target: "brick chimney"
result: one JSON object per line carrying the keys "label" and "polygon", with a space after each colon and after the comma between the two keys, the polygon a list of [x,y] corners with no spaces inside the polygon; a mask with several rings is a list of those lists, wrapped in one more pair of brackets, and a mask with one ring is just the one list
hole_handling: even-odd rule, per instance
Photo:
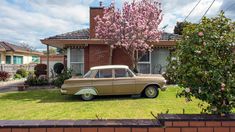
{"label": "brick chimney", "polygon": [[95,17],[99,15],[100,16],[102,17],[103,15],[104,6],[103,8],[101,1],[100,3],[100,7],[90,7],[90,38],[95,38],[95,27],[97,23],[94,19]]}

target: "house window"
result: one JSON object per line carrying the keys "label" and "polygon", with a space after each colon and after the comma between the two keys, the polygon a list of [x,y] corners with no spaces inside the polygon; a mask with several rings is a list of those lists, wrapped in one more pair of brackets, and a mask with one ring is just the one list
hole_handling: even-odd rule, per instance
{"label": "house window", "polygon": [[23,64],[23,56],[14,56],[13,59],[13,64]]}
{"label": "house window", "polygon": [[11,64],[11,56],[7,55],[6,58],[6,64]]}
{"label": "house window", "polygon": [[70,67],[72,68],[73,72],[73,74],[77,75],[80,76],[78,75],[83,75],[84,73],[84,49],[71,49],[70,52]]}
{"label": "house window", "polygon": [[145,52],[147,53],[138,53],[138,56],[139,60],[137,68],[138,68],[138,72],[141,73],[146,74],[150,74],[151,72],[151,53],[149,52]]}
{"label": "house window", "polygon": [[41,62],[40,61],[39,57],[37,56],[32,56],[32,62],[37,63]]}

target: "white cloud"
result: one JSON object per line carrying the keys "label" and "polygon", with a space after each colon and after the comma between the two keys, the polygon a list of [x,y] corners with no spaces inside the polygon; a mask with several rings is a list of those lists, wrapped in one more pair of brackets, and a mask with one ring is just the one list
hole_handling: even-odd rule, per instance
{"label": "white cloud", "polygon": [[0,40],[11,41],[9,42],[16,43],[22,41],[26,42],[35,47],[40,48],[45,47],[40,43],[40,39],[43,38],[58,34],[75,30],[85,28],[89,20],[89,5],[93,0],[88,1],[84,0],[85,1],[78,1],[76,0],[63,3],[58,1],[44,0],[33,0],[23,1],[26,3],[22,3],[22,1],[16,1],[16,3],[10,3],[4,0],[1,0],[0,3],[1,4],[0,9],[0,15],[1,19],[0,24]]}
{"label": "white cloud", "polygon": [[[15,43],[22,41],[26,42],[42,50],[43,46],[40,42],[40,39],[48,37],[54,35],[79,29],[83,28],[88,27],[89,19],[89,6],[98,6],[99,2],[95,0],[16,0],[12,1],[4,0],[0,0],[0,40],[4,40]],[[162,4],[164,16],[163,20],[160,26],[161,27],[168,25],[165,31],[169,32],[173,32],[174,27],[177,21],[183,21],[190,11],[195,5],[199,1],[185,0],[159,0]],[[235,3],[232,7],[234,0],[216,0],[206,16],[210,17],[214,16],[218,13],[220,9],[227,9],[230,5],[231,7],[226,11],[226,15],[234,19],[235,19]],[[213,0],[201,0],[201,2],[198,6],[188,18],[187,20],[193,22],[198,22],[202,16]],[[120,7],[125,1],[131,2],[133,0],[115,0],[116,4]],[[102,0],[106,6],[110,4],[111,0]]]}
{"label": "white cloud", "polygon": [[[167,32],[173,32],[174,26],[175,26],[177,21],[183,21],[185,18],[197,3],[199,1],[185,0],[186,1],[178,0],[173,0],[175,1],[169,0],[162,0],[164,17],[162,22],[161,25],[168,25],[168,27],[166,29]],[[195,9],[187,19],[187,21],[189,21],[194,23],[198,23],[203,15],[206,11],[209,6],[213,0],[201,0],[201,1]],[[217,15],[219,12],[220,8],[221,4],[222,6],[223,0],[216,0],[206,15],[207,17],[211,17]]]}

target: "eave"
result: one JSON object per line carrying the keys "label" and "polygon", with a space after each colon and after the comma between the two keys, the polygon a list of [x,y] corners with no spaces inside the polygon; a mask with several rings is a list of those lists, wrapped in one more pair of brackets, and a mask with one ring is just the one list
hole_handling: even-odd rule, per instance
{"label": "eave", "polygon": [[[48,45],[54,47],[61,48],[61,49],[73,46],[77,46],[81,45],[85,46],[90,45],[106,45],[109,43],[105,40],[101,39],[42,39],[44,40],[40,40],[43,44]],[[168,48],[172,47],[176,45],[176,40],[162,40],[158,41],[155,41],[147,42],[154,47],[159,48],[157,47]]]}

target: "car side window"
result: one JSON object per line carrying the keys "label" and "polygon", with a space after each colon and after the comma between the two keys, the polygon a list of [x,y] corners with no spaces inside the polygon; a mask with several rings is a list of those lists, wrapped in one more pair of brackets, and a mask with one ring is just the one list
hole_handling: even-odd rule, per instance
{"label": "car side window", "polygon": [[115,69],[115,78],[127,77],[131,77],[130,76],[127,70],[125,69]]}
{"label": "car side window", "polygon": [[96,78],[112,78],[112,69],[102,69],[98,71],[95,77]]}

